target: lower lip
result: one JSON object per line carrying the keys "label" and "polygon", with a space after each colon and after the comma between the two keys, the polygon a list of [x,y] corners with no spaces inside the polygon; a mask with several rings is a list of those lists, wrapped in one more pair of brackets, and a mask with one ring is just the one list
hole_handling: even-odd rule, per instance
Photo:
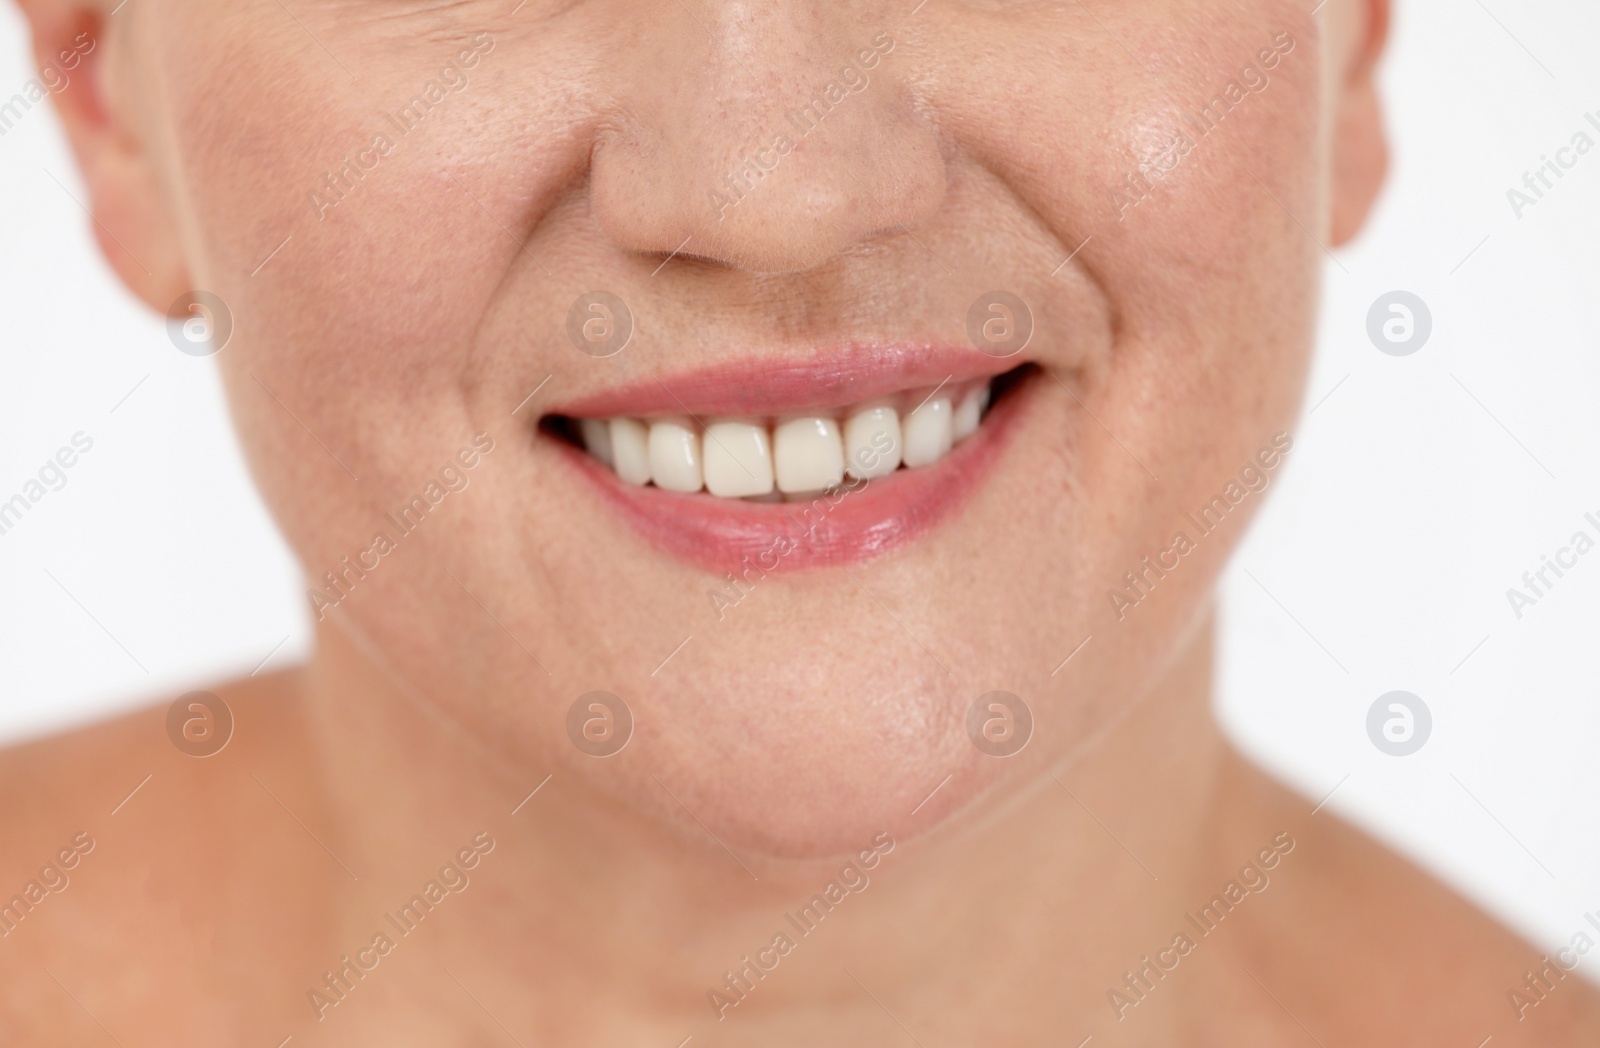
{"label": "lower lip", "polygon": [[884,477],[842,487],[808,502],[759,503],[624,484],[611,469],[577,448],[557,442],[566,460],[654,547],[714,573],[754,569],[766,573],[853,564],[887,553],[923,535],[961,506],[998,459],[1018,425],[1034,382],[1024,381],[993,405],[978,430],[934,466],[900,470]]}

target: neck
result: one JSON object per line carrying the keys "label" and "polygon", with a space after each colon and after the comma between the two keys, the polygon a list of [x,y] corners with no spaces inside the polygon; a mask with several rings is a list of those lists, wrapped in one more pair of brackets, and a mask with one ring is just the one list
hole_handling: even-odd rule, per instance
{"label": "neck", "polygon": [[[845,862],[759,862],[736,859],[713,841],[663,830],[593,792],[554,765],[508,768],[398,687],[340,631],[326,630],[306,680],[310,724],[326,785],[339,859],[357,876],[337,905],[346,942],[358,947],[383,930],[402,948],[407,923],[426,924],[434,956],[472,957],[473,994],[506,1003],[494,1015],[512,1029],[552,1031],[556,1039],[676,1044],[686,1036],[777,1044],[815,1032],[817,1002],[833,1002],[826,1029],[883,1030],[886,1009],[910,1029],[941,1029],[950,1042],[994,1037],[996,1016],[1012,1016],[1017,1037],[1046,1026],[1073,1042],[1112,1018],[1106,995],[1145,951],[1172,941],[1172,926],[1212,875],[1202,842],[1215,827],[1229,751],[1209,718],[1211,630],[1199,629],[1155,689],[1119,725],[1004,808],[909,840],[886,825],[874,858],[841,875]],[[478,838],[468,878],[419,923],[400,910]],[[992,982],[975,982],[973,958],[991,958]]]}

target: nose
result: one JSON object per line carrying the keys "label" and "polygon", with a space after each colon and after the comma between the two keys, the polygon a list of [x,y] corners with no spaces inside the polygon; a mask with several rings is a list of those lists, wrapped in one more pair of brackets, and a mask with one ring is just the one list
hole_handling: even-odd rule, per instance
{"label": "nose", "polygon": [[650,28],[633,34],[618,92],[591,157],[591,206],[609,240],[630,252],[697,255],[733,268],[774,273],[810,270],[862,242],[891,231],[914,229],[937,211],[946,193],[947,173],[935,128],[911,91],[911,47],[897,38],[887,10],[876,17],[871,5],[783,0],[687,0],[654,5]]}

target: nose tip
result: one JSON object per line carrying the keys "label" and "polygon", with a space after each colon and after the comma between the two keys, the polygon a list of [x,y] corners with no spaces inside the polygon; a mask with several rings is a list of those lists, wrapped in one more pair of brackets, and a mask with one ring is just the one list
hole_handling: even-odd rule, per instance
{"label": "nose tip", "polygon": [[[591,206],[601,229],[614,244],[630,252],[655,254],[686,253],[740,269],[770,273],[808,270],[886,231],[916,228],[938,209],[945,195],[947,175],[935,128],[917,109],[903,78],[893,76],[894,40],[883,32],[848,47],[816,42],[796,49],[792,32],[785,43],[739,39],[739,55],[712,52],[702,64],[682,59],[654,64],[654,69],[699,70],[675,75],[671,85],[642,83],[620,110],[611,133],[596,144],[591,163]],[[761,79],[749,75],[752,67],[765,70]]]}

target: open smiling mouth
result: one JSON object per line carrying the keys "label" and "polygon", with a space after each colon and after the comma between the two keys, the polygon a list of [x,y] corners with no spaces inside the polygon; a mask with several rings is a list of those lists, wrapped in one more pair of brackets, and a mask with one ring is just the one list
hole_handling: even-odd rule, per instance
{"label": "open smiling mouth", "polygon": [[652,544],[709,570],[742,573],[846,563],[881,554],[922,534],[963,502],[1003,448],[1038,368],[1030,363],[1016,366],[973,354],[870,347],[838,359],[698,372],[587,398],[541,420],[541,430],[556,441],[566,460]]}

